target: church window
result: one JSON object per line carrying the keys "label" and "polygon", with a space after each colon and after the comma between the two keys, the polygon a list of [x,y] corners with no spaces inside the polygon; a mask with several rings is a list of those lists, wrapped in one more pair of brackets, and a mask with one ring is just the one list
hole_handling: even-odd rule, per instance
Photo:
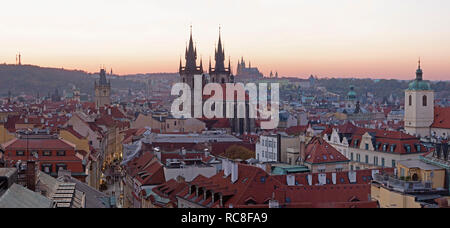
{"label": "church window", "polygon": [[410,94],[409,99],[409,106],[412,106],[412,96]]}
{"label": "church window", "polygon": [[427,96],[423,96],[423,105],[424,107],[427,106]]}
{"label": "church window", "polygon": [[225,82],[225,79],[223,77],[222,79],[222,84],[226,83]]}

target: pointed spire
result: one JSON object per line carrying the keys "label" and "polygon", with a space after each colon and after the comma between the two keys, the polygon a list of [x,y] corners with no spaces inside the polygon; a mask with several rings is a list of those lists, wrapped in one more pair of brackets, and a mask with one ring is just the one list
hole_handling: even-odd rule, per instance
{"label": "pointed spire", "polygon": [[197,57],[197,49],[198,48],[194,47],[194,43],[192,33],[192,26],[191,24],[190,31],[190,38],[189,43],[187,47],[185,56],[186,62],[185,70],[188,72],[197,73],[197,67],[196,63]]}
{"label": "pointed spire", "polygon": [[209,73],[213,72],[212,71],[211,59],[211,55],[209,58]]}
{"label": "pointed spire", "polygon": [[228,69],[231,75],[231,70],[232,72],[231,67],[231,57],[230,55],[229,60]]}
{"label": "pointed spire", "polygon": [[216,60],[215,68],[215,72],[225,72],[225,54],[221,39],[221,28],[219,25],[219,39],[217,47],[215,53],[215,62]]}
{"label": "pointed spire", "polygon": [[202,58],[201,56],[200,63],[200,69],[202,73],[203,71],[203,67]]}

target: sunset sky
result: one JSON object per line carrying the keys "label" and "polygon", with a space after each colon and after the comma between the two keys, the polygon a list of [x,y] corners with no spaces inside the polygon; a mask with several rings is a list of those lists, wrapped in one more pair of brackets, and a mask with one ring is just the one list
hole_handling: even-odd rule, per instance
{"label": "sunset sky", "polygon": [[79,69],[94,72],[102,65],[113,69],[115,73],[124,74],[164,72],[176,72],[189,37],[189,25],[193,26],[194,38],[206,66],[210,56],[214,56],[214,46],[217,41],[220,23],[227,56],[232,56],[233,69],[242,55],[267,76],[272,69],[283,76],[296,76],[304,78],[312,74],[322,77],[359,77],[413,79],[418,60],[421,56],[425,79],[450,80],[450,1],[446,0],[256,0],[81,0],[74,1],[48,0],[24,0],[20,1],[4,0],[1,5],[0,22],[0,63],[14,63],[16,54],[21,51],[24,64]]}

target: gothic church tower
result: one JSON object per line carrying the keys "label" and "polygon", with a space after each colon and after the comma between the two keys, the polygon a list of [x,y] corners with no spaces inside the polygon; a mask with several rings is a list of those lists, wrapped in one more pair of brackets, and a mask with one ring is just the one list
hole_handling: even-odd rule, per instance
{"label": "gothic church tower", "polygon": [[98,108],[102,107],[106,105],[110,105],[111,103],[111,97],[110,99],[111,92],[111,86],[110,81],[107,81],[106,77],[106,73],[105,69],[101,69],[100,74],[100,78],[98,82],[96,80],[95,85],[95,100],[96,108]]}

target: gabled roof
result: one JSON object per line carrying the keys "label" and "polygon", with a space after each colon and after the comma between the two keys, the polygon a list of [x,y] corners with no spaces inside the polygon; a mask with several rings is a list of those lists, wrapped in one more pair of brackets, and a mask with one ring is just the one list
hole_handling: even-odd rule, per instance
{"label": "gabled roof", "polygon": [[74,150],[76,146],[72,144],[65,140],[61,139],[25,139],[15,138],[8,142],[3,144],[2,147],[6,150],[21,149],[25,149],[27,148],[31,150],[33,149],[46,150],[44,149],[61,150]]}
{"label": "gabled roof", "polygon": [[314,137],[307,146],[306,149],[306,158],[305,162],[311,164],[336,163],[339,162],[349,162],[349,160],[332,146],[325,141],[325,140],[320,137]]}
{"label": "gabled roof", "polygon": [[[231,175],[224,177],[224,173],[223,171],[210,178],[206,178],[202,176],[199,176],[190,183],[193,185],[206,188],[206,190],[221,194],[228,199],[224,203],[225,207],[241,205],[245,205],[249,198],[259,204],[264,204],[271,196],[275,186],[283,186],[280,182],[268,174],[263,170],[259,168],[242,164],[238,164],[238,180],[234,183],[231,182]],[[184,189],[178,196],[208,207],[219,207],[219,202],[217,199],[212,205],[211,196],[206,201],[201,197],[195,197],[195,194],[189,195],[189,189]]]}

